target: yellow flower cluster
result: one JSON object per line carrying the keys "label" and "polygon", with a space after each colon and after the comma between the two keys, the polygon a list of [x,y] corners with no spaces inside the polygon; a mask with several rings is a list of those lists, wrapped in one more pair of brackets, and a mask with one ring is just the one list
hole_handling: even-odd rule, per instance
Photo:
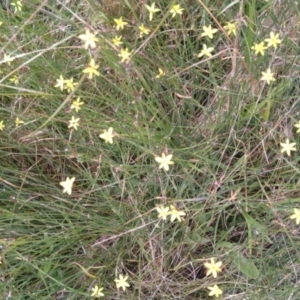
{"label": "yellow flower cluster", "polygon": [[[204,263],[204,265],[207,269],[206,277],[207,276],[211,275],[215,278],[217,278],[217,274],[222,271],[221,266],[222,266],[222,262],[220,261],[216,263],[214,262],[214,258],[212,258],[210,259],[210,263],[208,262]],[[214,296],[217,298],[224,293],[223,292],[216,284],[214,286],[210,287],[208,287],[209,292],[209,296]]]}
{"label": "yellow flower cluster", "polygon": [[170,205],[170,207],[165,207],[162,205],[160,205],[156,207],[156,209],[158,213],[158,218],[162,219],[162,220],[166,221],[168,216],[171,216],[170,220],[172,221],[170,222],[174,222],[177,218],[178,222],[181,222],[182,220],[182,216],[184,216],[187,214],[183,211],[181,211],[177,209],[174,205]]}
{"label": "yellow flower cluster", "polygon": [[[99,38],[97,38],[95,33],[94,33],[87,27],[85,34],[81,34],[77,37],[84,42],[84,49],[94,49],[99,41]],[[60,76],[56,81],[55,87],[59,88],[61,91],[66,90],[70,93],[75,91],[75,87],[79,84],[73,81],[73,77],[69,79],[64,79],[63,75]],[[92,58],[89,63],[87,67],[81,72],[87,75],[88,79],[93,79],[93,75],[98,76],[101,74],[96,70],[100,67],[94,62],[96,61]],[[78,113],[84,103],[80,101],[80,97],[77,97],[77,99],[73,101],[70,107],[71,110],[75,110],[76,113]],[[73,115],[69,121],[68,128],[71,129],[77,130],[79,124],[80,118],[77,118]],[[70,195],[71,191],[70,186],[64,190]],[[73,182],[69,183],[67,180],[67,184],[71,184],[72,187]]]}
{"label": "yellow flower cluster", "polygon": [[[128,275],[124,276],[121,274],[119,274],[119,278],[115,278],[116,287],[117,289],[122,288],[123,292],[124,291],[128,288],[126,287],[130,287],[130,285],[128,282],[129,277]],[[94,285],[94,288],[93,286],[92,291],[91,296],[97,298],[103,297],[105,296],[103,292],[102,292],[104,288],[102,287],[97,286],[99,285]]]}
{"label": "yellow flower cluster", "polygon": [[[158,214],[158,218],[166,222],[169,218],[171,223],[175,221],[182,222],[187,212],[178,209],[174,204],[169,206],[159,205],[155,208]],[[210,23],[208,26],[203,26],[200,36],[206,40],[208,44],[203,43],[201,52],[197,56],[198,58],[205,57],[211,58],[213,54],[214,47],[209,44],[219,30],[213,27]],[[281,41],[278,34],[271,32],[269,37],[260,43],[256,43],[251,47],[255,55],[265,55],[265,50],[272,47],[276,50]],[[91,50],[95,49],[100,41],[96,33],[87,27],[84,34],[80,34],[78,37],[83,43],[82,47],[87,50]],[[121,63],[128,63],[131,59],[134,52],[126,47],[120,48],[123,43],[121,35],[117,35],[112,39],[112,43],[118,51],[118,55]],[[65,79],[62,74],[56,80],[54,87],[58,88],[61,92],[65,90],[69,93],[74,92],[78,83],[74,81],[73,77]],[[80,118],[76,116],[84,102],[81,101],[79,96],[70,104],[70,110],[76,112],[69,121],[68,128],[72,130],[78,130]],[[175,164],[172,160],[174,155],[162,152],[160,156],[155,154],[154,159],[158,164],[158,170],[162,169],[167,172],[170,170],[170,166]],[[100,65],[96,63],[95,58],[91,58],[86,67],[81,71],[91,80],[100,75],[99,69]],[[223,271],[221,270],[222,262],[220,261],[215,263],[214,258],[210,258],[210,262],[205,262],[204,265],[207,269],[207,276],[212,275],[213,278],[217,278],[219,272]],[[105,143],[114,144],[114,138],[118,138],[119,134],[115,133],[112,126],[102,132],[99,136]],[[66,179],[58,184],[62,187],[62,193],[71,196],[73,187],[76,177],[66,177]],[[119,274],[115,280],[116,288],[124,291],[130,287],[128,275]],[[287,153],[287,157],[291,155],[291,151],[296,151],[296,143],[290,143],[290,139],[286,138],[285,143],[280,143],[282,148],[281,153]],[[161,10],[157,7],[155,1],[150,5],[145,5],[145,9],[148,13],[150,23]],[[236,36],[237,32],[237,22],[228,22],[222,27],[228,36]],[[172,18],[182,15],[184,10],[179,4],[173,4],[170,8],[168,12]],[[265,81],[268,85],[275,80],[274,75],[269,67],[265,72],[262,72],[261,81]],[[121,18],[114,18],[115,29],[118,33],[130,24]],[[208,295],[213,296],[217,298],[224,293],[216,284],[208,288],[209,292]],[[103,288],[96,284],[91,289],[91,297],[104,297]],[[139,38],[143,38],[151,33],[151,29],[142,24],[138,25],[139,34]],[[294,214],[290,215],[290,219],[295,219],[297,226],[300,222],[300,209],[294,208]],[[15,12],[22,11],[22,1],[15,1],[10,3],[14,8]],[[166,75],[166,71],[158,67],[158,75],[155,76],[158,79]],[[3,62],[9,63],[15,59],[9,55],[4,54]],[[16,127],[25,123],[18,116],[15,120]],[[19,82],[19,78],[16,75],[9,80],[17,85]],[[5,128],[4,122],[0,120],[0,132]],[[300,120],[295,126],[297,129],[297,133],[300,133]]]}
{"label": "yellow flower cluster", "polygon": [[[295,151],[297,150],[295,142],[291,143],[290,142],[289,138],[286,138],[285,143],[280,143],[281,147],[281,153],[287,152],[287,156],[289,156],[291,155],[291,151]],[[300,133],[300,120],[293,126],[297,128],[297,129],[296,133]]]}
{"label": "yellow flower cluster", "polygon": [[[285,143],[280,143],[281,147],[282,147],[281,152],[282,153],[286,152],[287,153],[287,157],[291,155],[291,151],[297,151],[296,144],[295,142],[291,143],[290,142],[289,138],[286,138]],[[294,215],[293,213],[290,217],[290,219],[295,219],[296,225],[299,225],[300,221],[300,209],[294,208]],[[297,128],[297,129],[296,133],[300,133],[300,120],[293,126]]]}
{"label": "yellow flower cluster", "polygon": [[263,57],[265,53],[265,50],[273,46],[275,50],[276,48],[277,50],[277,45],[281,43],[282,42],[279,38],[279,34],[275,34],[274,32],[270,32],[270,37],[265,39],[265,40],[260,43],[255,43],[251,48],[253,51],[254,49],[255,54],[261,54]]}
{"label": "yellow flower cluster", "polygon": [[[254,54],[259,54],[264,55],[264,50],[273,46],[276,50],[279,43],[283,42],[279,39],[279,35],[271,31],[269,39],[267,38],[262,42],[258,44],[255,43],[251,48],[256,53]],[[203,31],[200,37],[207,37],[212,40],[214,34],[218,32],[218,30],[210,25],[206,26],[203,26]],[[236,36],[236,28],[237,22],[227,22],[227,24],[223,26],[224,31],[229,35]],[[270,67],[264,72],[262,74],[261,81],[265,81],[269,85],[273,81],[275,81],[274,74],[272,73]],[[202,50],[198,55],[199,58],[205,56],[209,58],[212,57],[212,52],[214,51],[214,47],[209,47],[203,42]]]}
{"label": "yellow flower cluster", "polygon": [[[275,34],[274,32],[270,32],[270,36],[263,41],[259,43],[254,43],[254,45],[250,48],[254,51],[255,55],[261,54],[263,57],[265,53],[265,50],[273,46],[275,50],[276,48],[277,50],[277,46],[282,42],[279,38],[279,34]],[[266,81],[266,82],[268,85],[272,82],[270,81],[275,81],[274,74],[272,73],[270,68],[269,68],[265,71],[267,72],[262,72],[261,82],[262,81]]]}
{"label": "yellow flower cluster", "polygon": [[[200,37],[208,37],[209,40],[213,39],[214,35],[214,34],[218,32],[218,29],[214,28],[209,24],[208,26],[203,26],[202,28],[203,32],[201,33]],[[212,57],[212,52],[214,51],[214,47],[210,46],[209,48],[204,42],[202,48],[202,49],[200,53],[196,56],[200,58],[205,56],[209,58]],[[229,35],[236,35],[236,27],[237,23],[235,22],[227,22],[226,25],[223,26],[224,31]]]}
{"label": "yellow flower cluster", "polygon": [[[64,79],[63,75],[59,75],[61,76],[56,80],[58,82],[53,86],[59,88],[61,91],[66,90],[69,92],[73,92],[74,91],[77,84],[76,82],[73,82],[73,77],[69,79]],[[79,122],[80,118],[75,118],[75,116],[72,116],[71,120],[69,122],[68,128],[74,128],[74,130],[77,130],[78,125],[79,127]],[[83,102],[80,102],[80,97],[78,97],[74,102],[73,100],[71,107],[70,106],[71,110],[74,109],[77,113],[80,109],[80,106],[84,104]]]}
{"label": "yellow flower cluster", "polygon": [[[124,48],[119,50],[118,57],[120,57],[121,64],[125,62],[128,63],[132,57],[133,51],[131,51],[127,48]],[[149,14],[149,19],[150,23],[153,19],[154,15],[155,14],[161,11],[160,9],[156,7],[156,3],[154,2],[150,5],[145,5],[145,7]],[[114,19],[116,31],[119,31],[124,29],[128,24],[128,22],[124,21],[122,16],[121,18],[116,18]],[[179,4],[175,4],[171,7],[170,11],[172,19],[173,18],[177,15],[182,15],[183,11],[183,9]],[[147,35],[152,31],[148,28],[144,26],[146,25],[142,24],[138,26],[139,32],[139,37],[141,38]],[[113,44],[118,47],[122,45],[124,43],[121,41],[122,37],[123,36],[115,36],[112,40]]]}
{"label": "yellow flower cluster", "polygon": [[61,91],[66,90],[68,91],[66,92],[70,92],[74,90],[77,84],[76,82],[73,82],[73,77],[69,79],[64,79],[64,78],[61,74],[60,77],[56,80],[57,82],[55,86],[54,84],[54,87],[58,87]]}
{"label": "yellow flower cluster", "polygon": [[[84,49],[91,50],[95,49],[100,41],[97,36],[97,32],[92,30],[91,28],[86,28],[85,33],[80,34],[78,37],[83,43]],[[61,91],[65,90],[69,93],[74,91],[77,85],[73,78],[67,79],[61,74],[56,81],[55,87],[59,88]],[[100,75],[99,68],[99,64],[96,63],[94,58],[91,58],[89,64],[81,71],[90,79]],[[133,51],[127,48],[119,49],[118,57],[119,57],[121,63],[128,63],[133,55]],[[161,11],[160,9],[156,7],[156,3],[154,2],[150,5],[144,5],[149,14],[149,20],[152,21],[155,14]],[[184,10],[179,4],[174,4],[170,7],[169,12],[172,18],[178,15],[182,15]],[[122,17],[114,19],[116,31],[123,30],[128,24],[128,22],[124,21]],[[77,130],[80,119],[72,115],[67,128]],[[142,24],[138,26],[139,32],[139,37],[141,38],[147,35],[151,32],[151,29]],[[112,143],[113,136],[111,130],[113,129],[110,129],[99,136],[105,140],[105,142]],[[72,102],[70,109],[74,109],[77,114],[81,107],[79,107],[85,103],[80,101],[79,97]],[[15,12],[21,12],[23,4],[22,0],[18,0],[11,2],[13,8],[14,6]],[[121,35],[117,35],[112,40],[112,44],[119,48],[123,44]],[[9,65],[15,58],[5,53],[3,58],[2,63],[6,63]],[[159,73],[155,78],[162,78],[167,73],[162,69],[158,68]],[[19,79],[16,75],[9,80],[17,86],[19,82]],[[15,123],[17,127],[25,122],[16,117]],[[161,162],[160,168],[168,169],[168,163]],[[0,121],[0,131],[4,130],[5,126],[3,121]]]}

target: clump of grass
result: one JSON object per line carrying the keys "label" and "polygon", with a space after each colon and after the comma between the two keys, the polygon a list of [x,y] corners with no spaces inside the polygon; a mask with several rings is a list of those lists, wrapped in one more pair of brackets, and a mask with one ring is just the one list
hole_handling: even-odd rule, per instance
{"label": "clump of grass", "polygon": [[296,79],[299,37],[298,7],[294,1],[277,2],[273,1],[225,3],[217,1],[149,2],[144,4],[133,1],[93,1],[83,2],[13,1],[0,12],[2,48],[1,53],[1,103],[0,112],[1,166],[0,182],[1,198],[1,272],[4,299],[88,299],[92,298],[119,299],[230,299],[295,299],[299,296],[297,279],[298,267],[297,227],[300,223],[298,182],[299,114],[298,84]]}

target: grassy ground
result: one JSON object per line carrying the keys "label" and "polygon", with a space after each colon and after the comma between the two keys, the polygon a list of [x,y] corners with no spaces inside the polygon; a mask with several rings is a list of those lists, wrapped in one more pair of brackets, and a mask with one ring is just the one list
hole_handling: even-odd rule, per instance
{"label": "grassy ground", "polygon": [[[290,156],[281,151],[286,138],[300,148],[300,137],[295,126],[299,119],[299,22],[300,8],[296,0],[245,1],[173,1],[162,0],[155,3],[159,11],[154,13],[151,22],[145,3],[136,0],[102,1],[90,0],[24,1],[21,11],[16,11],[17,1],[3,4],[0,12],[1,36],[0,124],[5,126],[0,133],[0,193],[1,299],[90,299],[95,288],[103,288],[104,299],[212,299],[209,288],[217,285],[223,292],[218,299],[300,299],[299,270],[299,227],[291,216],[300,203],[298,151],[292,151]],[[88,29],[97,35],[96,47],[86,49],[80,37]],[[216,278],[208,274],[205,265],[212,258],[222,264]],[[155,159],[163,154],[172,156],[173,165],[166,172]],[[82,71],[88,67],[92,58],[98,66],[99,75],[90,79]],[[129,287],[124,291],[116,286],[115,279],[127,275]],[[112,145],[98,136],[111,127],[114,133]],[[205,45],[213,48],[212,57],[197,57]],[[201,35],[209,24],[218,31],[211,38]],[[282,43],[267,47],[271,32],[278,36]],[[275,79],[268,84],[261,76],[269,67]],[[227,22],[236,23],[236,36],[224,28]],[[250,48],[264,41],[263,56]],[[183,11],[172,18],[171,8],[179,3]],[[127,48],[131,57],[121,63],[120,51]],[[83,103],[77,113],[71,106],[79,96]],[[74,177],[70,196],[62,185]],[[158,217],[158,209],[169,208],[165,221]],[[121,18],[128,23],[117,32],[115,20]],[[78,129],[68,128],[71,118],[79,119]],[[143,24],[151,31],[141,37],[139,28]],[[121,35],[123,44],[117,47],[112,40]],[[61,91],[57,82],[61,75],[65,88]],[[185,214],[172,222],[178,212]],[[17,118],[24,123],[15,124]]]}

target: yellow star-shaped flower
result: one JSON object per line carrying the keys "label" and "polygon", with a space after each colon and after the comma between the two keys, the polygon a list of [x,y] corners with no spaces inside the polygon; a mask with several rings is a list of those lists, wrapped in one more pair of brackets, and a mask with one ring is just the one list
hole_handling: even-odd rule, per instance
{"label": "yellow star-shaped flower", "polygon": [[108,143],[113,144],[113,139],[114,135],[113,132],[113,128],[111,127],[110,126],[108,130],[104,130],[104,132],[98,136],[106,142],[104,143]]}
{"label": "yellow star-shaped flower", "polygon": [[264,50],[268,48],[268,47],[265,46],[265,42],[264,41],[258,44],[258,43],[253,44],[255,45],[250,48],[255,51],[255,55],[257,55],[259,52],[263,57],[264,55]]}
{"label": "yellow star-shaped flower", "polygon": [[154,2],[150,5],[152,6],[145,5],[146,8],[149,12],[149,19],[151,22],[153,18],[153,14],[160,11],[160,9],[156,8],[155,7],[155,2]]}
{"label": "yellow star-shaped flower", "polygon": [[87,49],[90,47],[90,48],[94,49],[96,46],[96,42],[99,42],[99,39],[94,35],[96,34],[91,33],[89,29],[86,29],[86,33],[84,34],[79,35],[78,38],[85,42],[84,48]]}
{"label": "yellow star-shaped flower", "polygon": [[68,176],[65,181],[60,182],[60,184],[63,188],[63,193],[68,193],[66,194],[71,195],[72,193],[72,186],[75,180],[75,177],[72,177],[71,180]]}
{"label": "yellow star-shaped flower", "polygon": [[114,37],[112,41],[114,45],[119,46],[124,43],[121,41],[122,37],[123,36],[117,36],[115,37]]}
{"label": "yellow star-shaped flower", "polygon": [[103,297],[104,295],[102,292],[103,288],[99,288],[98,285],[96,285],[92,288],[92,292],[91,296],[94,297]]}
{"label": "yellow star-shaped flower", "polygon": [[269,85],[271,81],[275,81],[274,75],[271,71],[269,67],[266,72],[262,72],[263,77],[262,75],[261,80],[262,81],[266,81],[268,85]]}
{"label": "yellow star-shaped flower", "polygon": [[214,258],[211,258],[210,263],[204,263],[204,266],[208,269],[206,275],[206,276],[210,276],[208,275],[212,274],[214,278],[217,278],[217,272],[221,272],[222,271],[220,267],[222,266],[222,262],[220,261],[216,263],[214,262]]}
{"label": "yellow star-shaped flower", "polygon": [[11,63],[9,62],[14,61],[15,57],[11,57],[10,55],[4,54],[3,61],[3,63],[8,63],[9,66],[10,64]]}
{"label": "yellow star-shaped flower", "polygon": [[211,39],[213,38],[213,34],[217,32],[218,31],[217,29],[213,29],[211,26],[211,25],[207,26],[203,26],[203,31],[204,31],[201,35],[201,37],[207,36]]}
{"label": "yellow star-shaped flower", "polygon": [[176,16],[177,14],[181,15],[184,9],[179,6],[181,5],[176,4],[178,5],[173,5],[170,11],[171,15],[172,13],[172,18]]}
{"label": "yellow star-shaped flower", "polygon": [[157,205],[156,209],[158,213],[158,218],[160,218],[165,221],[166,220],[168,215],[169,215],[169,207],[165,207],[162,205],[158,206]]}
{"label": "yellow star-shaped flower", "polygon": [[78,97],[74,102],[73,100],[71,107],[69,108],[74,109],[75,109],[76,113],[77,112],[81,109],[80,106],[84,104],[84,102],[80,102],[80,97]]}
{"label": "yellow star-shaped flower", "polygon": [[19,83],[19,77],[16,75],[15,75],[9,79],[9,81],[14,83],[16,85],[20,84]]}
{"label": "yellow star-shaped flower", "polygon": [[217,285],[212,286],[214,287],[208,287],[209,291],[210,289],[209,296],[215,296],[217,298],[224,293],[222,291]]}
{"label": "yellow star-shaped flower", "polygon": [[207,44],[203,44],[203,48],[199,54],[198,55],[199,58],[205,55],[205,56],[210,57],[212,56],[211,52],[215,49],[213,47],[209,47],[209,48],[205,45]]}
{"label": "yellow star-shaped flower", "polygon": [[60,88],[61,91],[63,91],[64,87],[65,81],[62,75],[60,75],[59,79],[56,79],[57,82],[55,86],[53,87],[57,87]]}
{"label": "yellow star-shaped flower", "polygon": [[179,223],[180,221],[181,223],[182,219],[181,217],[186,215],[187,214],[183,211],[176,210],[178,209],[173,205],[170,206],[171,209],[169,213],[170,216],[171,214],[171,222],[175,221],[177,219]]}
{"label": "yellow star-shaped flower", "polygon": [[22,1],[15,1],[10,3],[12,4],[10,5],[14,6],[15,10],[15,12],[16,12],[20,11],[21,13],[22,9],[22,5],[23,7]]}
{"label": "yellow star-shaped flower", "polygon": [[277,48],[277,44],[280,44],[282,42],[279,38],[279,34],[276,34],[275,36],[274,32],[271,32],[270,34],[270,38],[265,39],[265,40],[268,44],[267,47],[275,46],[274,47],[276,50]]}
{"label": "yellow star-shaped flower", "polygon": [[289,157],[291,153],[291,151],[295,151],[297,150],[295,146],[297,144],[295,143],[290,143],[288,138],[287,138],[285,143],[280,143],[281,147],[282,145],[281,153],[282,153],[286,152]]}
{"label": "yellow star-shaped flower", "polygon": [[17,128],[20,124],[24,124],[24,121],[20,120],[18,116],[15,120],[15,124]]}
{"label": "yellow star-shaped flower", "polygon": [[166,156],[165,153],[162,153],[162,155],[160,158],[159,156],[155,157],[155,161],[159,163],[160,165],[159,164],[159,169],[163,168],[166,171],[170,170],[169,169],[169,165],[175,164],[173,163],[175,162],[171,161],[173,155],[171,154],[170,154]]}
{"label": "yellow star-shaped flower", "polygon": [[128,275],[124,276],[120,274],[119,276],[119,280],[117,277],[114,281],[116,282],[116,286],[119,290],[120,286],[123,290],[124,292],[128,286],[129,288],[130,286],[127,281],[128,279]]}
{"label": "yellow star-shaped flower", "polygon": [[223,26],[224,29],[228,35],[232,35],[231,34],[235,36],[236,36],[236,25],[237,23],[236,22],[230,23],[232,22],[227,22],[226,25]]}
{"label": "yellow star-shaped flower", "polygon": [[69,92],[73,91],[75,87],[77,84],[76,82],[73,82],[73,76],[72,78],[65,80],[64,83],[66,84],[66,88],[68,92]]}
{"label": "yellow star-shaped flower", "polygon": [[154,77],[156,78],[160,78],[166,75],[166,73],[160,68],[158,68],[159,74]]}
{"label": "yellow star-shaped flower", "polygon": [[88,78],[91,79],[93,78],[93,75],[98,76],[101,74],[96,70],[99,68],[99,65],[96,65],[94,59],[91,59],[91,60],[88,67],[81,72],[86,73],[88,73]]}
{"label": "yellow star-shaped flower", "polygon": [[122,17],[118,18],[120,19],[114,19],[114,21],[116,24],[116,29],[117,31],[124,28],[124,25],[127,25],[128,23],[123,21]]}
{"label": "yellow star-shaped flower", "polygon": [[143,37],[143,35],[148,35],[150,31],[151,30],[143,25],[145,24],[142,24],[142,25],[138,27],[140,31],[140,37]]}
{"label": "yellow star-shaped flower", "polygon": [[79,123],[80,118],[75,118],[73,115],[71,119],[69,122],[68,128],[74,128],[76,131],[78,126],[79,126],[78,122]]}
{"label": "yellow star-shaped flower", "polygon": [[300,121],[299,119],[298,123],[295,124],[294,127],[298,128],[296,133],[300,133]]}
{"label": "yellow star-shaped flower", "polygon": [[300,210],[296,208],[294,208],[294,214],[290,216],[290,219],[296,219],[296,224],[298,225],[300,222]]}
{"label": "yellow star-shaped flower", "polygon": [[121,58],[121,62],[129,61],[130,59],[130,57],[132,53],[133,52],[129,52],[128,48],[124,49],[121,49],[121,52],[117,55]]}
{"label": "yellow star-shaped flower", "polygon": [[0,121],[0,129],[2,132],[5,127],[5,124],[4,126],[3,121]]}

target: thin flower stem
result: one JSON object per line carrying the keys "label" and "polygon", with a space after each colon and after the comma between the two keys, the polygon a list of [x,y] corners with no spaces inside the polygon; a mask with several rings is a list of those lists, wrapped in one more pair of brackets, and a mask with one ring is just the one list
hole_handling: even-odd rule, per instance
{"label": "thin flower stem", "polygon": [[121,233],[117,235],[114,235],[108,238],[97,242],[92,245],[92,247],[99,246],[104,243],[111,240],[120,238],[121,237],[125,235],[136,231],[146,227],[149,225],[153,224],[157,222],[157,220],[154,220],[154,221],[147,223],[129,230]]}

